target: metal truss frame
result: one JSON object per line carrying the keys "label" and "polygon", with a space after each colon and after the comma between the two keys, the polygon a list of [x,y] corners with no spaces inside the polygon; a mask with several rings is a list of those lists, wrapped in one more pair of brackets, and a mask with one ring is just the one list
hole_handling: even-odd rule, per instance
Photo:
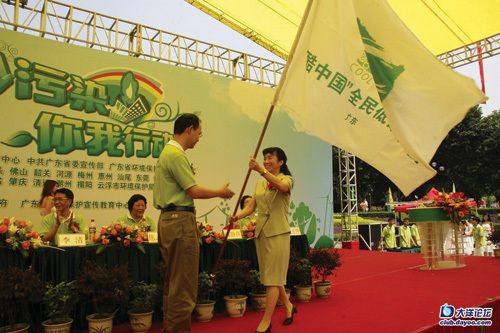
{"label": "metal truss frame", "polygon": [[[456,68],[484,59],[500,54],[500,33],[481,40],[477,42],[469,44],[457,49],[438,55],[437,58],[451,68]],[[478,51],[480,46],[481,52]]]}
{"label": "metal truss frame", "polygon": [[[59,41],[66,43],[149,60],[197,70],[274,88],[279,83],[285,64],[255,56],[224,47],[128,21],[51,0],[29,0],[36,3],[30,8],[27,0],[0,0],[0,27]],[[339,149],[340,187],[342,214],[342,240],[352,240],[358,229],[358,212],[355,155]],[[436,57],[450,67],[455,68],[500,54],[500,33],[482,40],[442,54]]]}
{"label": "metal truss frame", "polygon": [[358,214],[357,193],[356,170],[356,159],[354,155],[344,150],[339,149],[340,182],[341,210],[342,241],[352,241],[353,239],[357,240],[358,228]]}
{"label": "metal truss frame", "polygon": [[109,52],[131,56],[188,68],[275,88],[278,83],[285,65],[280,63],[224,47],[128,21],[68,5],[61,2],[50,0],[29,0],[35,2],[32,8],[24,4],[28,1],[18,0],[0,0],[0,27],[55,40],[70,44],[83,46]]}

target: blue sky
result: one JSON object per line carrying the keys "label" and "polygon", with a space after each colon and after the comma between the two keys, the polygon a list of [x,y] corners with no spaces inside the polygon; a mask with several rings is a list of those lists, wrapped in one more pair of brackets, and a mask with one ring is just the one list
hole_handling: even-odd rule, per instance
{"label": "blue sky", "polygon": [[[284,62],[284,60],[278,57],[189,4],[183,0],[66,0],[64,3],[130,21],[145,24],[149,26],[206,42],[215,44],[269,59]],[[500,55],[483,60],[485,76],[486,94],[489,98],[487,105],[482,105],[483,114],[488,114],[495,110],[500,110]],[[476,84],[480,87],[479,70],[478,62],[455,69],[456,71],[475,80]]]}

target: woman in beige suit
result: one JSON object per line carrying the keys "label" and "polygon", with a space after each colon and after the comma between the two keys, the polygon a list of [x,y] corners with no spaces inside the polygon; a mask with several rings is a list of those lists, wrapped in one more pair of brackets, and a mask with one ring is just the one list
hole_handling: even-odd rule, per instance
{"label": "woman in beige suit", "polygon": [[283,324],[288,325],[293,322],[293,316],[296,312],[296,308],[289,300],[285,292],[286,276],[288,268],[290,249],[290,231],[288,217],[291,191],[293,186],[293,180],[286,164],[287,159],[283,149],[276,147],[263,149],[264,160],[262,166],[254,158],[250,158],[249,167],[261,175],[262,179],[257,182],[252,200],[241,212],[229,218],[234,222],[251,214],[257,206],[258,211],[257,224],[255,231],[255,241],[260,271],[261,283],[266,286],[266,309],[256,332],[271,332],[271,317],[278,299],[285,305],[286,315]]}

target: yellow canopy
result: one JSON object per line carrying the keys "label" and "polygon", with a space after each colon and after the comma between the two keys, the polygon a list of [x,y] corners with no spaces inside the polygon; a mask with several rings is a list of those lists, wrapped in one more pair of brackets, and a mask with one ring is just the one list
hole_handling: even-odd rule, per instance
{"label": "yellow canopy", "polygon": [[[422,43],[435,55],[439,55],[496,35],[500,34],[500,5],[498,0],[388,0],[393,9]],[[290,50],[308,0],[185,0],[200,9],[264,47],[286,60]]]}

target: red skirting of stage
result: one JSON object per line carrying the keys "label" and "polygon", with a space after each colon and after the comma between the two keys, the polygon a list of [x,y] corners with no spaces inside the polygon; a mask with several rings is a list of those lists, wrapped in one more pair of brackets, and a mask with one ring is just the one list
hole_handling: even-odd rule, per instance
{"label": "red skirting of stage", "polygon": [[[344,262],[333,282],[332,295],[328,298],[320,299],[315,296],[307,303],[297,303],[292,296],[298,310],[294,323],[289,326],[280,325],[285,316],[283,308],[277,308],[272,319],[272,333],[287,332],[416,332],[436,333],[459,332],[500,332],[500,285],[498,281],[500,274],[500,260],[492,257],[465,257],[466,267],[448,270],[430,271],[423,271],[418,268],[424,264],[422,254],[348,250],[344,249],[341,252]],[[476,327],[461,328],[439,327],[440,307],[446,303],[456,308],[493,307],[492,319],[493,326],[480,328]],[[193,322],[192,333],[220,332],[254,332],[263,313],[253,311],[250,307],[242,318],[231,318],[224,314],[216,314],[211,322],[205,323]],[[127,325],[119,325],[114,332],[130,332]],[[160,332],[161,324],[155,324],[153,332]]]}

